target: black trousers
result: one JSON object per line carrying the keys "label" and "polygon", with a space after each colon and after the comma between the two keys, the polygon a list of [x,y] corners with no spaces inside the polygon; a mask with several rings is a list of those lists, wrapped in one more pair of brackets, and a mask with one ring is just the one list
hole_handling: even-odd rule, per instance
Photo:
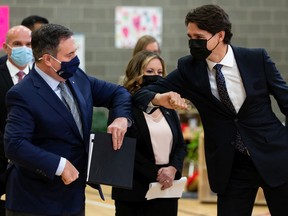
{"label": "black trousers", "polygon": [[170,198],[166,198],[161,199],[154,199],[141,202],[133,202],[119,201],[115,200],[115,202],[116,216],[177,216],[178,208],[178,199]]}
{"label": "black trousers", "polygon": [[0,200],[0,216],[5,216],[5,201],[4,200]]}
{"label": "black trousers", "polygon": [[[14,211],[6,210],[6,216],[46,216],[46,215],[30,214],[31,213],[16,212]],[[85,216],[85,210],[82,210],[80,213],[76,214],[71,214],[73,215],[69,214],[57,215],[52,215],[55,216]]]}
{"label": "black trousers", "polygon": [[218,194],[217,208],[218,216],[251,216],[257,192],[259,187],[263,189],[266,200],[271,216],[279,216],[288,215],[288,183],[285,184],[278,187],[273,188],[267,185],[263,180],[256,169],[250,157],[237,152],[236,151],[234,163],[229,185],[227,191],[223,194]]}

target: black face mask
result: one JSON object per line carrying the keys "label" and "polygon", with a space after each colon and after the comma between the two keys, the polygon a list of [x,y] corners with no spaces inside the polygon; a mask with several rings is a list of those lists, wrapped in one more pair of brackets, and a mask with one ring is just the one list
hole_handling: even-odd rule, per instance
{"label": "black face mask", "polygon": [[163,78],[162,76],[156,75],[144,75],[142,78],[142,83],[139,85],[142,87],[149,85],[156,82],[157,81]]}
{"label": "black face mask", "polygon": [[200,60],[205,60],[211,54],[214,49],[218,46],[219,42],[217,44],[212,50],[208,50],[207,47],[207,43],[215,34],[212,37],[207,40],[208,39],[190,39],[189,42],[189,46],[191,55],[197,60],[202,61]]}
{"label": "black face mask", "polygon": [[62,62],[55,58],[56,57],[50,56],[55,60],[60,64],[61,64],[61,68],[57,71],[52,67],[55,72],[60,76],[65,79],[67,79],[73,76],[76,72],[79,66],[80,62],[79,57],[78,59],[77,54],[73,59],[67,62]]}

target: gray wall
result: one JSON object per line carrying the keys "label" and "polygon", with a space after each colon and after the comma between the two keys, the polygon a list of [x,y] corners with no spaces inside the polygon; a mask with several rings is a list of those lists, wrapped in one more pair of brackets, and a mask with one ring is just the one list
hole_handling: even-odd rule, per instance
{"label": "gray wall", "polygon": [[[288,44],[287,40],[288,28],[288,0],[181,0],[119,0],[115,1],[111,0],[1,0],[1,5],[10,5],[10,26],[19,24],[24,17],[34,14],[37,14],[48,18],[51,23],[58,23],[66,26],[70,28],[75,32],[80,32],[85,34],[86,40],[86,57],[85,64],[87,73],[102,79],[114,82],[118,81],[119,76],[123,74],[127,63],[131,56],[132,49],[114,49],[114,11],[116,6],[159,6],[163,7],[163,34],[162,55],[166,62],[169,71],[175,68],[178,58],[189,53],[188,47],[188,43],[184,21],[185,16],[190,9],[205,4],[218,4],[226,10],[230,16],[232,23],[232,30],[234,35],[231,43],[238,46],[253,47],[263,47],[267,50],[281,72],[285,80],[288,80],[288,75],[285,69],[288,68]],[[283,118],[276,109],[277,113],[282,120]]]}

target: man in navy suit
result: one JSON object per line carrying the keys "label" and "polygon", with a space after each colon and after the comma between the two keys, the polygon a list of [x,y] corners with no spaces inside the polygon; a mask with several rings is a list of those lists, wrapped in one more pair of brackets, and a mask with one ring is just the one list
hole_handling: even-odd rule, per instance
{"label": "man in navy suit", "polygon": [[[29,71],[29,65],[32,61],[33,57],[31,47],[31,30],[21,25],[12,27],[7,33],[5,42],[3,45],[4,52],[7,53],[8,60],[0,64],[0,177],[2,177],[6,173],[7,165],[7,159],[4,153],[4,130],[6,122],[7,114],[7,110],[5,104],[5,97],[7,92],[11,87],[19,82]],[[0,181],[0,196],[5,194],[6,182],[1,178]],[[3,200],[0,200],[0,215],[5,215],[4,202]],[[20,77],[18,76],[19,71],[22,71]]]}
{"label": "man in navy suit", "polygon": [[[22,20],[21,25],[22,25],[28,28],[32,31],[33,31],[39,28],[44,24],[48,24],[50,22],[44,17],[43,17],[36,15],[32,15],[27,17]],[[6,55],[0,57],[0,65],[7,61],[8,56]]]}
{"label": "man in navy suit", "polygon": [[217,5],[204,5],[188,12],[185,21],[191,55],[179,59],[177,69],[168,75],[166,79],[148,86],[135,94],[135,101],[141,109],[147,111],[153,110],[153,106],[160,105],[169,108],[186,108],[182,98],[187,98],[195,105],[199,112],[203,125],[205,136],[205,152],[209,182],[212,190],[217,193],[218,197],[217,207],[219,216],[251,216],[257,191],[259,187],[263,188],[265,196],[271,215],[280,216],[287,214],[288,210],[288,136],[287,130],[272,111],[270,95],[274,96],[282,112],[288,117],[288,88],[274,64],[264,49],[253,49],[241,48],[230,45],[231,34],[231,25],[227,13]]}
{"label": "man in navy suit", "polygon": [[32,47],[35,60],[35,65],[28,75],[18,84],[14,86],[8,91],[6,98],[8,114],[4,140],[5,153],[12,167],[8,177],[6,196],[6,216],[35,215],[70,215],[81,216],[85,215],[85,191],[89,141],[92,119],[93,106],[97,107],[101,106],[110,109],[113,121],[108,127],[107,132],[112,133],[113,145],[114,150],[120,149],[131,115],[131,97],[127,90],[120,86],[88,76],[78,67],[80,62],[76,54],[77,48],[71,30],[63,26],[54,24],[46,24],[32,34]]}

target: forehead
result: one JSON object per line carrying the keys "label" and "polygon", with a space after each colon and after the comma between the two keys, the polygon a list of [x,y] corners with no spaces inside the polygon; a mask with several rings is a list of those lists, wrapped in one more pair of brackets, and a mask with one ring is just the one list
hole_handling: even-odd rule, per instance
{"label": "forehead", "polygon": [[157,42],[151,42],[153,43],[149,43],[146,47],[145,49],[149,51],[154,51],[152,52],[157,51],[158,51],[158,46]]}
{"label": "forehead", "polygon": [[196,24],[197,23],[190,23],[192,22],[188,23],[187,28],[187,35],[193,36],[198,35],[205,35],[209,34],[209,32],[205,30],[200,29]]}
{"label": "forehead", "polygon": [[28,28],[20,27],[19,28],[15,28],[8,32],[7,37],[7,41],[12,44],[15,42],[21,42],[25,43],[27,42],[31,42],[31,32]]}
{"label": "forehead", "polygon": [[69,54],[69,53],[73,52],[77,49],[75,41],[73,37],[74,36],[69,37],[71,38],[65,39],[60,40],[60,42],[58,46],[58,54],[65,55]]}
{"label": "forehead", "polygon": [[146,68],[162,68],[162,66],[161,61],[157,58],[152,59],[147,65]]}

